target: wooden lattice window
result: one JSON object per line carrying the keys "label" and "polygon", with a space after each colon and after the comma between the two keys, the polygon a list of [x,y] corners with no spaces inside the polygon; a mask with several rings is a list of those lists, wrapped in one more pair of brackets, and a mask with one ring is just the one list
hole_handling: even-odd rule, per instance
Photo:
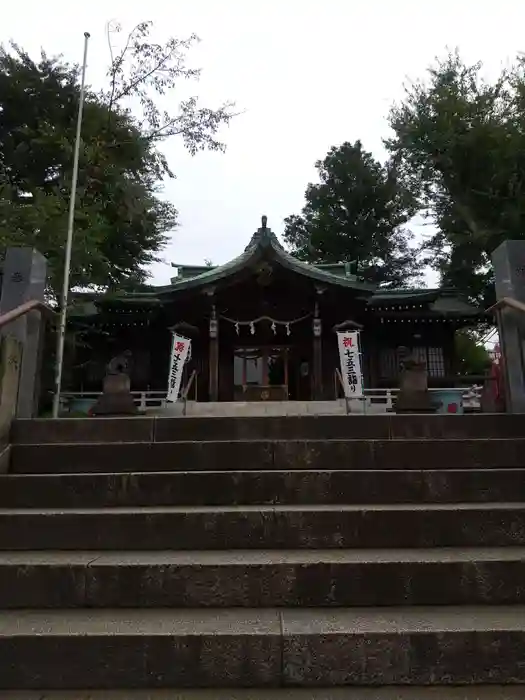
{"label": "wooden lattice window", "polygon": [[445,376],[445,361],[442,347],[427,347],[427,365],[428,375],[432,377],[441,377]]}

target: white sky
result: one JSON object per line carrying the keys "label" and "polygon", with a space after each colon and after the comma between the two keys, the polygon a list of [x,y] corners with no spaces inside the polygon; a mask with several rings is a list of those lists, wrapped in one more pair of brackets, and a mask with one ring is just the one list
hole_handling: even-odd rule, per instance
{"label": "white sky", "polygon": [[380,159],[383,154],[381,141],[388,133],[386,118],[391,102],[401,98],[406,77],[419,78],[434,58],[457,46],[467,61],[482,60],[491,75],[524,47],[525,4],[517,0],[442,0],[438,3],[425,0],[317,0],[189,0],[185,3],[162,0],[93,0],[86,2],[27,0],[22,4],[3,2],[0,17],[0,42],[14,40],[35,56],[42,46],[48,54],[63,53],[68,60],[81,62],[84,30],[91,32],[87,81],[95,88],[100,87],[109,58],[105,30],[107,21],[118,20],[129,30],[137,21],[153,20],[159,38],[197,33],[203,41],[192,53],[191,63],[204,70],[200,83],[191,86],[191,94],[199,94],[203,105],[212,106],[231,99],[244,111],[223,133],[228,146],[226,154],[203,153],[191,158],[174,139],[163,146],[178,180],[166,182],[164,194],[180,211],[180,224],[164,254],[165,263],[154,266],[154,283],[166,283],[174,273],[167,263],[199,264],[208,258],[218,265],[241,253],[265,213],[270,227],[278,234],[283,230],[283,218],[301,209],[305,187],[315,176],[314,164],[333,145],[358,139]]}

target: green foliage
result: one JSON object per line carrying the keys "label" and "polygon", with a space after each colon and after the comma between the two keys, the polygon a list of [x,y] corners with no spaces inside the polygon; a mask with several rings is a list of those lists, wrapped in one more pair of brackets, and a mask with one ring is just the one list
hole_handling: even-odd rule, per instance
{"label": "green foliage", "polygon": [[316,263],[354,262],[360,276],[367,281],[393,287],[401,287],[417,278],[419,273],[414,251],[410,246],[411,234],[405,227],[414,212],[414,201],[406,189],[400,185],[395,169],[383,166],[357,142],[353,144],[347,142],[330,150],[324,160],[316,163],[320,182],[308,185],[305,195],[306,203],[300,215],[292,215],[285,219],[285,239],[294,255],[303,260]]}
{"label": "green foliage", "polygon": [[408,86],[403,102],[392,109],[389,120],[395,136],[386,144],[405,183],[417,198],[424,212],[433,218],[439,230],[426,241],[429,262],[441,275],[443,284],[453,286],[478,303],[489,305],[493,300],[493,279],[490,258],[492,251],[506,238],[520,239],[525,237],[525,62],[520,58],[514,68],[502,72],[498,79],[489,83],[482,78],[481,64],[467,66],[457,54],[452,54],[429,70],[427,79]]}
{"label": "green foliage", "polygon": [[[109,289],[140,286],[148,276],[145,268],[156,260],[176,222],[177,212],[173,205],[159,197],[159,181],[173,175],[158,146],[162,139],[178,134],[192,153],[203,148],[224,148],[216,137],[219,126],[231,118],[228,104],[215,111],[198,107],[195,99],[180,103],[175,114],[162,112],[156,105],[155,96],[173,89],[177,80],[197,77],[198,72],[186,67],[184,57],[194,38],[187,41],[172,39],[164,46],[149,42],[150,23],[142,23],[133,30],[112,62],[108,72],[110,88],[97,94],[88,89],[85,100],[75,217],[71,278],[71,287]],[[17,45],[8,49],[0,47],[0,250],[10,245],[34,246],[48,257],[50,272],[50,294],[56,297],[61,287],[77,113],[80,96],[79,68],[68,64],[60,58],[49,58],[43,53],[37,62]],[[136,117],[129,108],[130,103],[141,106],[141,114]]]}
{"label": "green foliage", "polygon": [[455,338],[455,353],[458,365],[458,373],[464,375],[484,375],[490,367],[491,362],[489,354],[485,346],[479,340],[473,332],[465,331],[457,331]]}

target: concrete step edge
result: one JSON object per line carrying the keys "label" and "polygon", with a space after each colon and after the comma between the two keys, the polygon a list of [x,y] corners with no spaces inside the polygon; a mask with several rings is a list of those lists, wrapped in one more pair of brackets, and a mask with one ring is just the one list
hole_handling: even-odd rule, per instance
{"label": "concrete step edge", "polygon": [[275,504],[253,505],[202,505],[192,506],[188,505],[162,506],[120,506],[85,508],[26,508],[0,508],[0,517],[18,517],[27,515],[48,517],[53,516],[88,516],[97,515],[104,517],[115,515],[154,515],[187,514],[198,515],[217,514],[222,515],[252,513],[309,513],[313,514],[331,512],[329,513],[400,512],[443,512],[516,511],[521,512],[525,510],[525,501],[518,502],[417,503],[323,504],[289,505]]}
{"label": "concrete step edge", "polygon": [[3,697],[7,700],[523,700],[525,696],[525,686],[467,686],[457,687],[449,686],[443,687],[415,686],[411,687],[395,686],[384,686],[373,688],[332,688],[302,689],[204,690],[200,689],[176,690],[114,690],[92,691],[79,690],[63,691],[11,691]]}
{"label": "concrete step edge", "polygon": [[6,610],[0,611],[0,639],[33,636],[45,637],[108,636],[143,637],[147,636],[190,637],[231,635],[284,637],[297,635],[316,636],[346,635],[350,636],[461,633],[519,633],[525,635],[525,618],[522,605],[503,606],[422,606],[410,608],[337,608],[328,610],[323,608],[293,609],[226,608],[221,610],[197,608],[187,609],[100,609]]}
{"label": "concrete step edge", "polygon": [[246,476],[275,475],[293,476],[304,475],[339,475],[343,474],[356,475],[422,475],[460,475],[482,473],[496,474],[501,473],[516,473],[525,472],[525,465],[521,467],[482,467],[434,469],[402,469],[391,468],[365,469],[356,468],[338,469],[323,468],[285,469],[236,469],[220,470],[216,469],[204,470],[177,470],[167,471],[163,470],[155,471],[136,470],[127,472],[117,471],[70,472],[20,473],[11,472],[0,474],[0,482],[8,480],[20,480],[25,482],[33,480],[48,480],[52,478],[86,478],[84,477],[131,479],[135,477],[153,478],[170,476],[176,478],[198,475],[204,477],[208,475]]}
{"label": "concrete step edge", "polygon": [[525,562],[525,547],[510,547],[462,547],[358,549],[310,550],[299,549],[293,550],[200,550],[74,551],[50,550],[18,551],[0,551],[0,567],[116,567],[217,567],[235,567],[248,569],[253,567],[297,565],[303,567],[319,565],[335,565],[456,564],[471,563],[475,565]]}
{"label": "concrete step edge", "polygon": [[194,445],[241,444],[310,444],[314,445],[329,444],[361,443],[373,446],[379,443],[400,443],[408,446],[415,445],[447,444],[468,443],[482,444],[509,443],[518,445],[525,442],[525,437],[521,436],[502,437],[498,436],[493,437],[479,436],[457,437],[436,436],[424,437],[337,437],[333,438],[287,437],[226,438],[218,439],[207,439],[147,440],[128,440],[124,441],[104,440],[45,442],[13,442],[12,447],[16,449],[37,447],[58,449],[75,447],[80,449],[95,446],[148,445],[155,447]]}

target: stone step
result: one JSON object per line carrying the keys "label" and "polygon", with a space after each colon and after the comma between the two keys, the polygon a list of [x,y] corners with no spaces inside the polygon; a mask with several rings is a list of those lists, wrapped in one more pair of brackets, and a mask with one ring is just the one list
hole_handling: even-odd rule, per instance
{"label": "stone step", "polygon": [[[323,401],[290,401],[209,402],[187,401],[186,416],[229,417],[290,416],[303,416],[312,415],[320,417],[324,416],[343,415],[348,414],[344,399]],[[182,403],[168,405],[160,409],[154,409],[155,415],[164,416],[183,416],[183,407]],[[359,401],[353,401],[351,407],[352,411],[361,414],[365,412],[365,408],[370,408]],[[368,412],[386,414],[386,404],[376,405]]]}
{"label": "stone step", "polygon": [[16,444],[113,442],[158,442],[217,440],[291,439],[340,439],[359,438],[363,439],[442,438],[523,438],[523,416],[506,414],[454,415],[390,415],[256,417],[174,418],[137,418],[59,419],[16,420],[13,425],[11,439]]}
{"label": "stone step", "polygon": [[78,690],[68,691],[11,691],[5,700],[522,700],[525,696],[525,688],[521,686],[498,685],[484,686],[471,685],[459,687],[448,686],[444,687],[430,687],[426,686],[412,687],[397,686],[366,688],[324,688],[292,689],[200,690],[119,690],[87,691]]}
{"label": "stone step", "polygon": [[20,444],[12,446],[10,471],[16,473],[106,472],[110,466],[112,472],[160,471],[192,470],[197,471],[245,470],[338,469],[412,469],[525,468],[525,438],[504,439],[457,439],[423,440],[419,439],[371,440],[240,440],[156,442],[44,444]]}
{"label": "stone step", "polygon": [[364,548],[464,546],[525,546],[525,502],[516,503],[456,504],[397,504],[289,506],[188,506],[88,509],[0,509],[0,550],[28,550],[51,549],[119,550],[278,549]]}
{"label": "stone step", "polygon": [[207,551],[179,552],[57,552],[0,552],[0,608],[86,608],[283,607],[406,606],[415,605],[476,605],[517,604],[525,600],[525,547],[498,548],[386,550]]}
{"label": "stone step", "polygon": [[92,610],[4,611],[0,617],[0,689],[59,689],[185,688],[262,688],[289,686],[312,688],[339,686],[396,685],[525,684],[525,619],[522,606],[474,607],[439,607],[424,608],[268,610],[239,609],[213,610]]}
{"label": "stone step", "polygon": [[294,505],[370,503],[481,502],[511,501],[525,495],[525,469],[461,470],[390,470],[378,471],[327,471],[256,471],[200,472],[160,472],[104,474],[29,474],[0,476],[0,507],[40,508],[44,507],[61,508],[172,505],[240,505],[287,504]]}

